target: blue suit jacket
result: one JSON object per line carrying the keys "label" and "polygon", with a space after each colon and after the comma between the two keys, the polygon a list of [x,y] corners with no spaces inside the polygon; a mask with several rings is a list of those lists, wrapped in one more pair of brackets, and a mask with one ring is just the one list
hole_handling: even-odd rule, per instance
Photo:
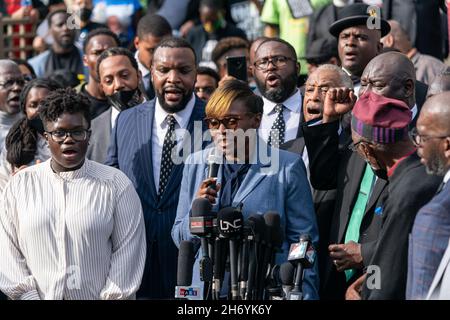
{"label": "blue suit jacket", "polygon": [[[177,259],[178,251],[171,238],[171,229],[173,225],[176,213],[183,170],[183,163],[174,166],[167,186],[160,200],[158,201],[153,172],[152,157],[152,132],[155,109],[155,99],[120,113],[111,136],[111,142],[105,164],[116,167],[126,174],[136,189],[142,204],[146,229],[147,243],[147,258],[141,287],[138,293],[138,297],[149,298],[173,298],[176,281]],[[192,135],[195,121],[201,121],[204,117],[204,103],[197,99],[187,128]],[[185,139],[184,143],[192,144],[194,139]],[[203,124],[201,131],[205,130]]]}
{"label": "blue suit jacket", "polygon": [[[259,145],[266,154],[272,156],[278,152],[279,158],[279,167],[271,167],[270,163],[265,165],[262,160],[252,164],[233,200],[233,207],[243,202],[243,214],[245,219],[252,213],[264,214],[269,211],[275,211],[280,214],[282,227],[285,234],[285,239],[283,245],[283,252],[277,256],[277,264],[286,261],[290,244],[299,241],[299,236],[304,233],[310,234],[317,249],[318,239],[318,232],[310,188],[307,179],[304,163],[298,155],[286,151],[275,149],[270,149],[265,143],[260,140]],[[207,176],[208,167],[206,163],[206,159],[213,149],[209,148],[194,154],[186,161],[184,169],[176,220],[172,230],[172,236],[177,246],[184,240],[190,240],[192,236],[189,230],[189,214],[192,203],[201,183]],[[305,299],[318,299],[319,276],[317,260],[312,269],[306,270],[303,286],[303,292]],[[193,285],[200,285],[198,265],[197,258],[193,276]],[[218,211],[219,204],[217,200],[213,210]],[[221,176],[219,169],[218,181],[220,184]],[[220,190],[218,198],[220,199]]]}
{"label": "blue suit jacket", "polygon": [[409,299],[425,299],[434,277],[448,245],[450,236],[450,184],[448,181],[441,192],[434,196],[432,200],[418,211],[410,237],[409,242],[408,276],[406,298]]}

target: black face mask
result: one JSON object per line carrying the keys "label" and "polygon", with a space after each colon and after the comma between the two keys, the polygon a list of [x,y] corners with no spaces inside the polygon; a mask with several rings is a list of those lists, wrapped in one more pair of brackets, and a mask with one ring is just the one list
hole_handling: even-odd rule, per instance
{"label": "black face mask", "polygon": [[89,21],[90,18],[92,13],[92,9],[87,8],[83,7],[84,8],[81,8],[79,13],[79,17],[82,22],[85,22]]}
{"label": "black face mask", "polygon": [[28,119],[28,125],[35,130],[40,134],[42,135],[44,132],[45,131],[43,123],[40,117],[38,116],[37,116],[32,119]]}
{"label": "black face mask", "polygon": [[119,91],[110,96],[107,96],[108,102],[119,111],[122,111],[135,106],[141,103],[140,95],[140,91],[137,87],[135,90],[125,90]]}

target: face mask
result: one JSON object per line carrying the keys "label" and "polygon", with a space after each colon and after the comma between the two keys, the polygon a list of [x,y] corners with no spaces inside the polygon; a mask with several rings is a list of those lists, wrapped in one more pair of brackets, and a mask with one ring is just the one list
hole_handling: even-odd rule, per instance
{"label": "face mask", "polygon": [[119,111],[123,111],[124,110],[135,106],[141,103],[140,94],[140,92],[137,87],[135,90],[125,90],[119,91],[110,96],[107,96],[109,103]]}
{"label": "face mask", "polygon": [[32,119],[28,119],[28,125],[42,135],[44,132],[45,131],[43,123],[40,117],[38,116],[37,116]]}
{"label": "face mask", "polygon": [[82,8],[81,8],[79,13],[79,17],[81,21],[85,22],[89,21],[90,17],[91,17],[92,11],[91,9],[84,7]]}

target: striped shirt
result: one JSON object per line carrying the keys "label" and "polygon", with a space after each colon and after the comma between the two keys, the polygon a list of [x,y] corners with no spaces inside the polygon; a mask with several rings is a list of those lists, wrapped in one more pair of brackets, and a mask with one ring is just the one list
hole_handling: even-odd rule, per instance
{"label": "striped shirt", "polygon": [[66,172],[54,173],[50,166],[50,159],[46,162],[24,169],[10,179],[1,198],[0,217],[0,289],[12,299],[126,299],[133,298],[140,285],[145,262],[146,250],[144,225],[141,204],[133,185],[123,173],[116,169],[88,160],[78,170]]}

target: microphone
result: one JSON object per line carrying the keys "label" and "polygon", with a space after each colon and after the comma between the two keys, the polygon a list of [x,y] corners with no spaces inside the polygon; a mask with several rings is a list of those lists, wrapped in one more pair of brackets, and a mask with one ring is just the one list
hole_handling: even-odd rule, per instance
{"label": "microphone", "polygon": [[[208,165],[208,177],[206,178],[216,178],[218,175],[219,167],[222,159],[218,157],[218,156],[214,154],[210,154],[208,157],[207,161]],[[215,183],[211,183],[207,186],[210,188],[216,189],[216,185]]]}
{"label": "microphone", "polygon": [[243,216],[241,211],[236,208],[232,207],[227,207],[220,210],[217,215],[218,230],[220,235],[225,239],[229,239],[230,261],[230,272],[231,292],[233,300],[238,300],[239,298],[238,282],[237,273],[237,260],[238,256],[237,251],[237,239],[239,239],[241,235],[243,226]]}
{"label": "microphone", "polygon": [[293,288],[289,295],[288,300],[303,300],[302,289],[303,275],[304,269],[311,268],[314,263],[316,254],[311,239],[310,235],[306,234],[301,235],[298,243],[291,244],[291,245],[288,257],[288,261],[292,261],[297,263],[295,280]]}
{"label": "microphone", "polygon": [[[213,217],[211,213],[212,206],[208,200],[204,198],[196,198],[192,204],[191,216],[189,221],[190,223],[190,230],[191,234],[199,236],[201,240],[202,257],[200,261],[200,279],[205,282],[209,282],[212,281],[212,263],[211,258],[208,254],[208,238],[211,237],[213,230]],[[205,284],[206,288],[209,284]]]}
{"label": "microphone", "polygon": [[192,281],[193,267],[195,260],[195,252],[193,243],[189,241],[181,241],[178,255],[177,278],[177,285],[175,289],[175,298],[178,298],[192,300],[202,300],[200,287],[191,286]]}
{"label": "microphone", "polygon": [[259,280],[258,293],[258,299],[263,299],[263,287],[264,281],[269,272],[270,268],[274,263],[275,254],[279,247],[281,246],[283,237],[281,228],[280,215],[276,212],[268,212],[264,215],[264,219],[266,226],[266,238],[265,236],[266,245],[264,251],[263,260],[261,266],[261,271]]}
{"label": "microphone", "polygon": [[251,214],[248,219],[246,223],[248,230],[247,238],[249,242],[249,255],[248,278],[247,282],[242,284],[246,289],[245,300],[251,300],[256,299],[256,284],[258,277],[258,266],[261,260],[260,256],[261,246],[262,239],[265,237],[266,226],[262,215],[256,214]]}
{"label": "microphone", "polygon": [[284,301],[288,297],[290,292],[293,288],[294,274],[295,270],[294,265],[290,262],[289,261],[284,263],[280,266],[280,281],[282,285],[283,297]]}

